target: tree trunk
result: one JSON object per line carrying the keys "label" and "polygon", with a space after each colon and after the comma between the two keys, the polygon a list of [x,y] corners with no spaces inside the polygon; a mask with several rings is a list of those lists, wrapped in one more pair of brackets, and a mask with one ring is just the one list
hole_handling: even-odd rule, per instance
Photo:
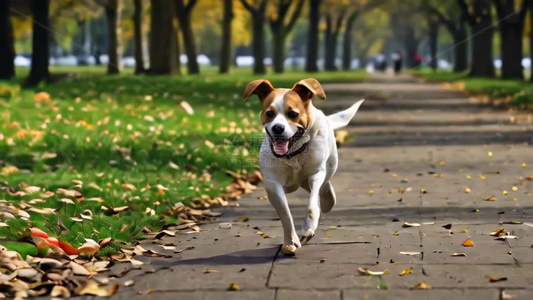
{"label": "tree trunk", "polygon": [[437,55],[438,39],[438,35],[439,27],[438,23],[436,23],[430,22],[429,27],[429,41],[428,41],[430,52],[430,60],[429,64],[432,69],[435,70],[438,68],[438,59]]}
{"label": "tree trunk", "polygon": [[107,74],[117,74],[121,72],[122,66],[122,48],[120,39],[121,35],[121,28],[120,24],[122,12],[122,0],[109,0],[105,7],[105,13],[107,22],[108,40],[108,55],[109,59],[107,69]]}
{"label": "tree trunk", "polygon": [[[530,56],[533,60],[533,5],[530,5],[529,7],[530,19],[529,17],[530,23],[530,33],[529,37],[530,51]],[[530,77],[530,81],[533,82],[533,72],[532,72]]]}
{"label": "tree trunk", "polygon": [[464,27],[459,29],[452,35],[454,43],[454,61],[453,72],[462,72],[468,69],[468,45],[466,41],[467,35]]}
{"label": "tree trunk", "polygon": [[176,62],[176,57],[180,54],[176,54],[176,31],[173,22],[174,13],[173,6],[173,0],[151,0],[151,22],[150,45],[150,74],[175,74],[180,72]]}
{"label": "tree trunk", "polygon": [[231,50],[232,40],[232,36],[231,23],[234,16],[233,13],[233,0],[223,0],[224,13],[222,27],[222,45],[221,49],[220,66],[219,73],[228,73],[230,68],[232,52]]}
{"label": "tree trunk", "polygon": [[134,0],[134,12],[133,16],[134,32],[135,62],[136,60],[135,74],[145,73],[144,60],[144,56],[143,39],[144,39],[142,31],[143,7],[143,0]]}
{"label": "tree trunk", "polygon": [[521,63],[522,59],[522,26],[517,26],[514,24],[505,24],[503,21],[500,25],[501,47],[502,60],[501,79],[523,79],[523,68]]}
{"label": "tree trunk", "polygon": [[405,63],[407,68],[411,68],[415,66],[416,65],[415,58],[418,48],[418,41],[416,37],[415,36],[414,28],[412,26],[408,25],[405,30],[406,30],[405,39],[404,38],[405,45],[404,43],[405,51]]}
{"label": "tree trunk", "polygon": [[472,63],[470,75],[472,76],[487,77],[495,77],[495,72],[493,62],[493,38],[494,30],[492,26],[491,8],[488,0],[474,0],[474,16],[476,20],[475,24],[472,25],[472,34],[473,38],[472,47]]}
{"label": "tree trunk", "polygon": [[26,85],[31,86],[36,86],[40,81],[49,79],[49,31],[49,0],[32,0],[31,4],[33,15],[32,53],[32,58],[30,74],[26,81]]}
{"label": "tree trunk", "polygon": [[332,27],[334,26],[330,15],[326,15],[326,28],[324,38],[325,42],[324,61],[324,66],[325,70],[336,70],[335,62],[337,46],[337,36],[338,32]]}
{"label": "tree trunk", "polygon": [[14,48],[13,29],[10,19],[9,14],[10,0],[5,0],[0,2],[0,79],[11,79],[15,74],[14,60],[15,54]]}
{"label": "tree trunk", "polygon": [[188,74],[200,74],[199,66],[197,60],[197,51],[195,42],[194,35],[192,28],[191,17],[192,6],[187,5],[186,7],[183,3],[183,0],[177,0],[176,3],[176,10],[181,33],[185,49],[185,52],[188,58],[187,62]]}
{"label": "tree trunk", "polygon": [[264,63],[264,59],[265,55],[264,50],[264,13],[260,13],[252,15],[253,38],[252,44],[254,60],[254,74],[262,74],[266,73],[266,69]]}
{"label": "tree trunk", "polygon": [[306,72],[317,72],[318,70],[317,59],[318,61],[319,35],[319,26],[320,16],[319,16],[321,0],[309,0],[309,24],[307,44],[306,62],[305,69]]}
{"label": "tree trunk", "polygon": [[284,59],[285,37],[282,25],[274,29],[272,37],[273,47],[273,68],[275,73],[283,73],[284,69]]}
{"label": "tree trunk", "polygon": [[346,23],[343,40],[343,47],[342,68],[345,70],[349,70],[351,67],[351,56],[352,48],[351,50],[352,42],[351,36],[353,24],[355,22],[357,15],[358,14],[354,13],[347,19]]}

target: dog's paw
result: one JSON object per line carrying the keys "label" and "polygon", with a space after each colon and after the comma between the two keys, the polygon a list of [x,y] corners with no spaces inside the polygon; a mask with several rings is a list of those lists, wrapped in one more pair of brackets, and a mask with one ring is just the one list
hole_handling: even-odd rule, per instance
{"label": "dog's paw", "polygon": [[296,249],[297,247],[293,245],[283,245],[281,251],[282,254],[286,256],[295,256]]}
{"label": "dog's paw", "polygon": [[315,231],[311,229],[307,229],[309,230],[305,230],[304,233],[300,239],[300,241],[305,243],[311,240],[314,236],[315,235]]}

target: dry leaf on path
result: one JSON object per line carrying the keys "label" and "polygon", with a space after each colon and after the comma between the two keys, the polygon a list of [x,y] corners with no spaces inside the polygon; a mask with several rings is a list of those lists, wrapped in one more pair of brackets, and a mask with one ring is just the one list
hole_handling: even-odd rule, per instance
{"label": "dry leaf on path", "polygon": [[238,285],[234,283],[230,283],[229,288],[228,286],[228,291],[240,291],[241,289],[242,288]]}
{"label": "dry leaf on path", "polygon": [[417,255],[421,255],[422,253],[423,252],[419,252],[413,251],[415,252],[399,252],[399,254],[404,255],[408,255],[412,256]]}
{"label": "dry leaf on path", "polygon": [[411,266],[410,268],[403,270],[399,275],[399,276],[403,276],[408,274],[412,274],[412,270],[413,270]]}
{"label": "dry leaf on path", "polygon": [[414,288],[414,289],[418,289],[427,290],[432,289],[432,286],[430,284],[423,282],[421,282],[417,284]]}
{"label": "dry leaf on path", "polygon": [[491,282],[497,282],[506,281],[509,279],[506,277],[501,277],[487,276],[487,277],[490,283]]}
{"label": "dry leaf on path", "polygon": [[464,253],[454,253],[450,256],[455,257],[466,257],[466,254]]}
{"label": "dry leaf on path", "polygon": [[205,274],[212,273],[217,273],[221,271],[213,269],[209,269],[205,268],[203,273]]}
{"label": "dry leaf on path", "polygon": [[88,282],[86,287],[80,291],[80,295],[91,295],[101,297],[108,297],[113,295],[117,291],[119,287],[119,283],[114,283],[107,285],[100,286],[95,280],[91,279]]}
{"label": "dry leaf on path", "polygon": [[461,244],[465,247],[474,247],[474,242],[472,240],[468,239],[466,240]]}
{"label": "dry leaf on path", "polygon": [[414,223],[404,222],[403,226],[401,226],[405,228],[408,227],[418,227],[422,226],[418,223]]}
{"label": "dry leaf on path", "polygon": [[359,267],[358,270],[361,274],[368,275],[382,275],[389,274],[389,272],[388,270],[380,271],[371,271],[370,269],[366,268]]}

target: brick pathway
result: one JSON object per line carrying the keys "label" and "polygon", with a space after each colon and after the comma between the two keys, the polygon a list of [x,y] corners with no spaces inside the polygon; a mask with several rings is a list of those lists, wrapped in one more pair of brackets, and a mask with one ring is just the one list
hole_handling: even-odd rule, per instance
{"label": "brick pathway", "polygon": [[[176,243],[178,249],[194,247],[170,258],[139,258],[147,263],[139,270],[131,270],[121,281],[133,279],[136,283],[131,287],[122,287],[114,298],[173,299],[463,299],[474,297],[485,300],[510,299],[533,299],[533,180],[525,179],[533,174],[533,126],[530,118],[481,107],[460,93],[444,90],[438,86],[423,84],[413,79],[397,79],[374,76],[365,84],[330,84],[324,86],[329,99],[320,104],[324,110],[332,112],[349,105],[364,95],[370,93],[348,130],[354,139],[339,149],[340,167],[333,181],[338,197],[338,206],[330,213],[323,216],[316,237],[298,250],[296,258],[285,258],[278,253],[282,237],[280,224],[268,201],[257,198],[265,194],[262,189],[241,199],[241,208],[226,209],[218,222],[232,222],[232,229],[223,229],[216,223],[203,226],[201,233],[175,236],[164,240]],[[298,192],[288,197],[297,225],[301,224],[307,201],[305,192]],[[488,234],[502,227],[519,238],[502,241]],[[361,267],[376,271],[389,270],[389,274],[378,276],[361,275],[357,270]],[[231,283],[237,283],[243,290],[233,292],[226,291]],[[147,241],[143,246],[163,253],[162,248]],[[432,286],[430,290],[413,289],[422,282]],[[420,227],[403,227],[404,222],[419,223]],[[475,247],[465,247],[461,244],[469,238]],[[233,222],[241,216],[250,217],[248,222]],[[412,274],[400,276],[401,271],[412,267]],[[131,266],[116,265],[114,271],[119,272]],[[271,237],[265,239],[256,233],[257,229]],[[442,225],[451,224],[452,235]],[[490,282],[488,276],[492,277],[506,280]],[[496,197],[497,201],[484,201],[488,197]],[[218,270],[214,273],[204,273],[205,269]],[[451,256],[463,252],[466,256]]]}

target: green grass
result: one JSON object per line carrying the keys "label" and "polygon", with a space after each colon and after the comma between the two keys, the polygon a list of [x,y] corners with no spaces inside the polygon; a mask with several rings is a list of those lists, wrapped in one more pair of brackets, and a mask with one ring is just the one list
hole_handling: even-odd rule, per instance
{"label": "green grass", "polygon": [[[261,104],[255,97],[246,102],[241,99],[242,90],[247,82],[261,77],[269,79],[276,87],[290,87],[301,78],[314,77],[323,82],[357,82],[366,78],[363,72],[329,72],[309,74],[295,72],[254,76],[249,69],[235,69],[228,75],[219,75],[214,68],[204,69],[202,75],[177,77],[167,76],[133,76],[128,69],[124,75],[107,76],[103,67],[56,68],[52,72],[62,74],[62,79],[49,83],[44,83],[32,90],[18,88],[28,70],[19,69],[17,79],[7,82],[0,82],[0,197],[19,208],[28,203],[37,208],[53,208],[57,213],[47,214],[29,211],[31,220],[11,219],[0,214],[0,222],[6,222],[10,227],[0,227],[0,239],[17,240],[29,236],[28,227],[39,227],[53,236],[79,247],[87,237],[99,241],[110,236],[120,243],[127,243],[143,237],[142,228],[149,227],[156,231],[165,224],[180,222],[173,209],[177,202],[188,204],[195,199],[212,198],[221,195],[232,180],[224,171],[248,172],[256,168],[258,147],[263,136],[258,116]],[[7,192],[8,187],[23,192],[26,185],[40,187],[41,191],[23,196],[15,196]],[[83,200],[56,193],[59,188],[82,192]],[[186,101],[194,108],[194,115],[188,115],[180,105],[181,101]],[[49,100],[40,101],[35,98],[36,93],[44,91],[50,95]],[[110,209],[128,205],[127,210],[114,214]],[[92,220],[79,218],[81,214],[86,215],[92,214]],[[55,192],[53,196],[46,198],[43,191]],[[101,204],[93,199],[103,199]]]}
{"label": "green grass", "polygon": [[533,84],[527,81],[494,79],[486,78],[469,77],[467,72],[458,73],[454,73],[450,71],[439,71],[435,72],[429,69],[425,69],[418,71],[413,71],[413,75],[421,76],[430,82],[464,82],[464,90],[472,94],[482,94],[487,95],[492,99],[509,98],[510,102],[509,103],[520,108],[529,108],[533,107]]}

